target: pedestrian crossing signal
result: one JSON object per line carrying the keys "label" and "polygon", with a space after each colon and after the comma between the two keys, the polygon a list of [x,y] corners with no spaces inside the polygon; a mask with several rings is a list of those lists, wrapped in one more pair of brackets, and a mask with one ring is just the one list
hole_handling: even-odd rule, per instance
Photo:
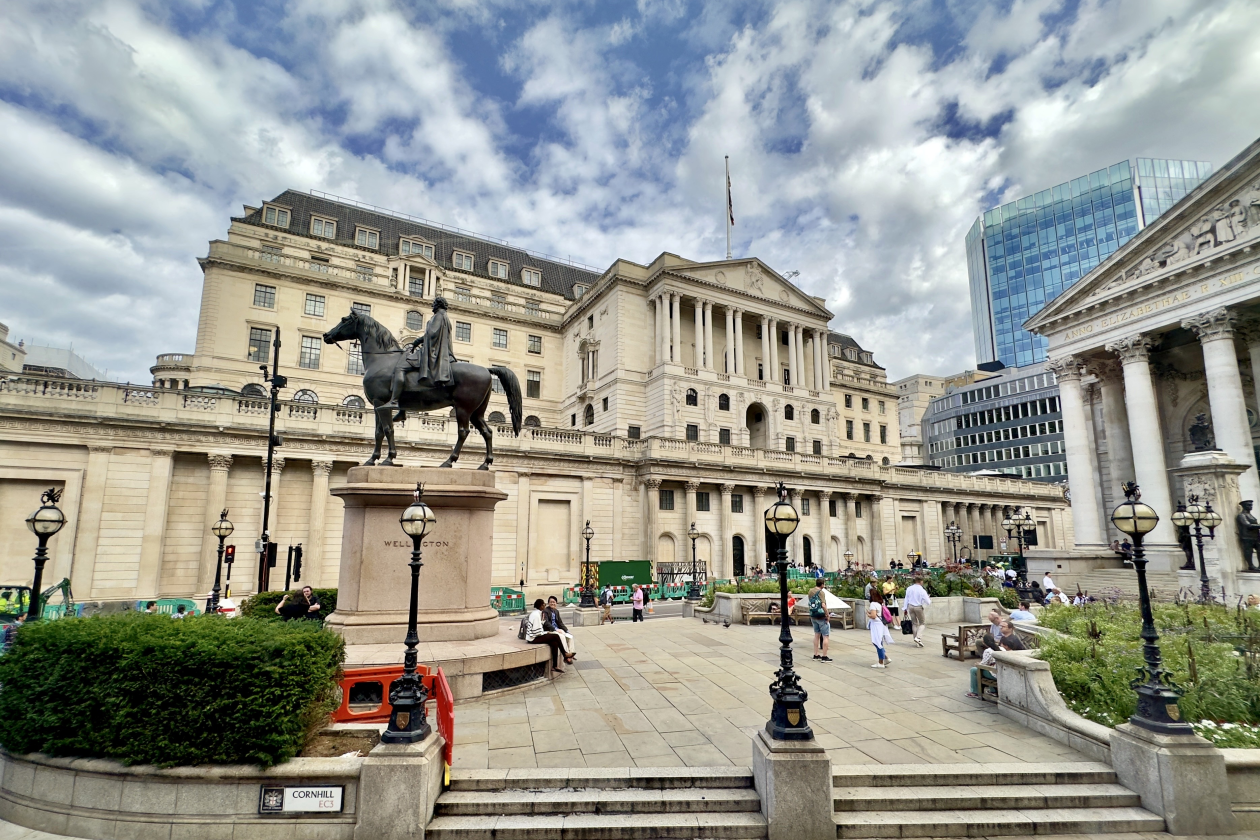
{"label": "pedestrian crossing signal", "polygon": [[229,564],[233,563],[236,551],[235,545],[226,545],[224,551],[224,561]]}

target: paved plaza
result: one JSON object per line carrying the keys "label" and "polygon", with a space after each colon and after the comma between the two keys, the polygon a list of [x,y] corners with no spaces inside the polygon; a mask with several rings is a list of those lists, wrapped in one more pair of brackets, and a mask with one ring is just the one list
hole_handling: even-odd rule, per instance
{"label": "paved plaza", "polygon": [[[745,766],[751,763],[751,736],[765,724],[771,706],[767,690],[778,664],[778,627],[704,624],[701,619],[654,617],[644,621],[575,629],[579,659],[551,683],[456,705],[455,768]],[[797,668],[809,696],[807,711],[816,736],[836,764],[997,763],[1028,761],[1087,761],[1086,756],[999,716],[994,704],[967,698],[969,665],[941,657],[940,633],[957,628],[929,627],[923,634],[925,648],[914,647],[909,636],[897,635],[887,670],[871,669],[875,656],[866,630],[832,631],[831,664],[812,661],[810,627],[793,628]]]}

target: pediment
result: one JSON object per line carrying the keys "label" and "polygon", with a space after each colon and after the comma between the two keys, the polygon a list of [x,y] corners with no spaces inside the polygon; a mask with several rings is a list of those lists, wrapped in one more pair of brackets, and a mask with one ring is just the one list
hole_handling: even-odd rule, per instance
{"label": "pediment", "polygon": [[691,278],[735,291],[776,304],[814,312],[829,319],[832,314],[815,299],[794,285],[758,259],[752,259],[693,264],[685,267],[676,267],[667,272],[675,276]]}

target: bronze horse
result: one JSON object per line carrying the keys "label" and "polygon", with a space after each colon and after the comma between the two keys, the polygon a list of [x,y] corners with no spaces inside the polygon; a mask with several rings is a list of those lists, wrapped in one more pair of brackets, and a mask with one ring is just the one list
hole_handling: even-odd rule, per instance
{"label": "bronze horse", "polygon": [[396,367],[403,363],[404,352],[390,331],[369,316],[353,311],[322,337],[326,344],[346,340],[359,341],[364,363],[363,392],[373,407],[375,416],[375,447],[365,466],[375,465],[380,457],[382,440],[388,438],[388,453],[381,466],[392,466],[397,453],[392,423],[405,418],[406,411],[425,412],[454,406],[458,429],[458,438],[448,458],[440,467],[452,467],[459,457],[471,424],[483,435],[487,456],[478,469],[487,470],[493,462],[492,431],[483,418],[492,392],[491,376],[498,377],[508,399],[514,434],[520,435],[523,411],[519,382],[511,370],[500,366],[486,368],[472,363],[456,362],[451,365],[452,378],[449,384],[437,386],[420,383],[416,372],[409,372],[399,401],[400,411],[391,418],[391,410],[382,406],[390,400],[392,379]]}

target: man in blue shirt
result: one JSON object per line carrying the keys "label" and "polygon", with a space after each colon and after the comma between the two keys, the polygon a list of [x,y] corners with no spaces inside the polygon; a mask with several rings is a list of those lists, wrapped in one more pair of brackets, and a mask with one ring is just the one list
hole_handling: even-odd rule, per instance
{"label": "man in blue shirt", "polygon": [[1012,611],[1009,617],[1012,621],[1023,621],[1036,622],[1036,616],[1030,610],[1030,602],[1026,601],[1022,601],[1019,609]]}

